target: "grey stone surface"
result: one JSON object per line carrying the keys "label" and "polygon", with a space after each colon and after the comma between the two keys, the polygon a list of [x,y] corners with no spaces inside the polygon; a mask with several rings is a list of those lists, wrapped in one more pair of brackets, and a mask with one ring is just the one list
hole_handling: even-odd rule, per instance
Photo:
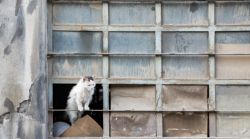
{"label": "grey stone surface", "polygon": [[0,76],[0,89],[1,93],[0,102],[1,107],[0,108],[0,139],[17,139],[15,138],[26,139],[46,139],[46,86],[46,45],[46,1],[30,0],[23,1],[19,0],[0,0],[0,65],[1,69]]}

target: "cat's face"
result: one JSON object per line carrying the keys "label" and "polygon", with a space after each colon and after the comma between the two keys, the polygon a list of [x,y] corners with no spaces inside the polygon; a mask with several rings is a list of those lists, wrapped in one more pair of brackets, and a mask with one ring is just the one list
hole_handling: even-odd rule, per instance
{"label": "cat's face", "polygon": [[84,77],[83,78],[83,83],[85,87],[86,87],[88,91],[94,90],[96,84],[94,80],[94,77],[90,76],[86,76]]}

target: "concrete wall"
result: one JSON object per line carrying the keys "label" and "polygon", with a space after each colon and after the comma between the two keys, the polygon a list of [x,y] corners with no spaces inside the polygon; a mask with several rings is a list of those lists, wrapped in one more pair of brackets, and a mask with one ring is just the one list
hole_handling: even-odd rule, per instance
{"label": "concrete wall", "polygon": [[26,139],[39,139],[46,138],[46,110],[47,112],[46,103],[46,86],[47,82],[46,75],[46,21],[47,23],[46,15],[46,0],[0,0],[0,68],[0,89],[1,93],[0,102],[0,138],[3,139],[15,138]]}

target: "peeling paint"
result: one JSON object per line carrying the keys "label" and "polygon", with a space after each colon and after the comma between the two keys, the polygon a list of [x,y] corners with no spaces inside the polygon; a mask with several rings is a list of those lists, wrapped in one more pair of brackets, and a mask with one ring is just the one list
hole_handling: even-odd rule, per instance
{"label": "peeling paint", "polygon": [[17,108],[17,112],[22,113],[26,113],[28,110],[30,104],[30,100],[26,100],[22,102],[21,102],[19,107]]}

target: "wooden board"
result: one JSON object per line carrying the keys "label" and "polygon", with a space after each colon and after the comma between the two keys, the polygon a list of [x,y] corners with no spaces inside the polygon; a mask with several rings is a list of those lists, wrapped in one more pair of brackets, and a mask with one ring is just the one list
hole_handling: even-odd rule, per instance
{"label": "wooden board", "polygon": [[177,111],[205,111],[208,109],[207,96],[208,90],[207,86],[186,86],[175,85],[171,86],[163,86],[163,101],[162,99],[163,104],[163,108],[164,110]]}
{"label": "wooden board", "polygon": [[169,137],[207,137],[208,131],[208,115],[205,113],[182,113],[178,112],[180,113],[165,113],[163,116],[163,135]]}
{"label": "wooden board", "polygon": [[132,137],[130,136],[137,137],[148,136],[155,137],[156,135],[156,114],[152,113],[140,113],[136,112],[130,113],[117,113],[113,112],[115,113],[111,113],[110,119],[111,133],[111,137],[117,136],[121,136]]}
{"label": "wooden board", "polygon": [[155,102],[155,87],[151,86],[127,86],[123,85],[125,86],[111,86],[110,90],[111,92],[111,110],[155,110],[156,105]]}
{"label": "wooden board", "polygon": [[216,78],[221,79],[250,79],[250,56],[217,56],[216,59]]}

